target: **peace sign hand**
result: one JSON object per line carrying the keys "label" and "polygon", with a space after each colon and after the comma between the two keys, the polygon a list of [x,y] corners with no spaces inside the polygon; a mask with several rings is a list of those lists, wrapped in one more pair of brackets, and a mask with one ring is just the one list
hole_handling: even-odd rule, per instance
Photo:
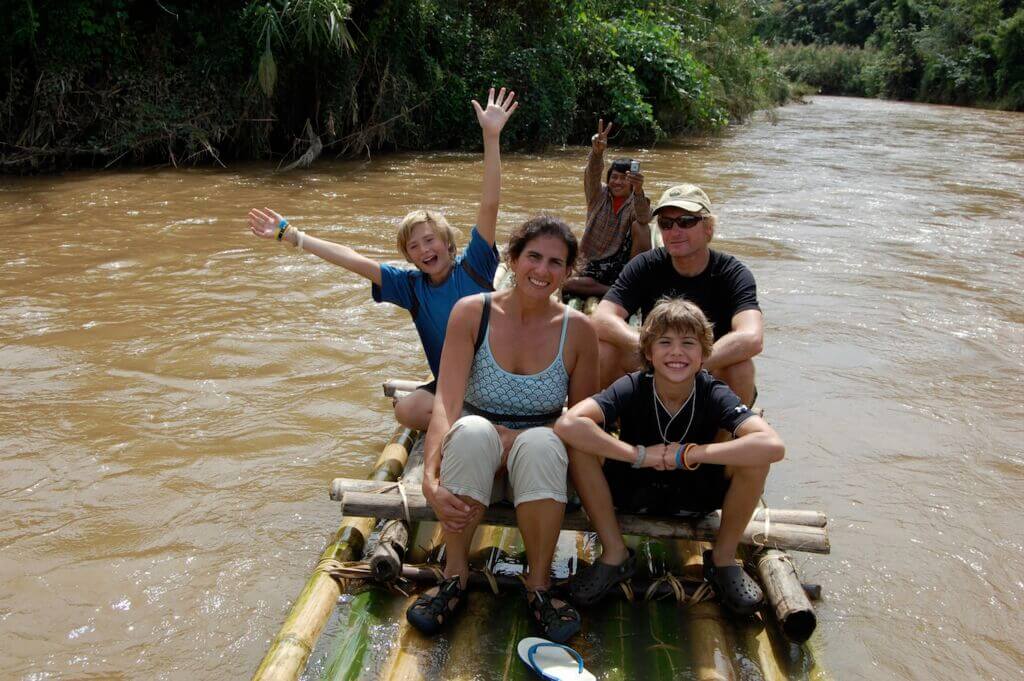
{"label": "peace sign hand", "polygon": [[600,119],[598,125],[597,132],[592,138],[592,148],[595,153],[603,153],[607,147],[608,137],[613,127],[613,123],[609,122],[605,127],[603,119]]}
{"label": "peace sign hand", "polygon": [[515,91],[509,91],[506,96],[506,88],[502,86],[496,98],[493,86],[489,91],[486,109],[481,106],[476,100],[472,100],[479,124],[483,131],[484,136],[498,137],[506,122],[519,105],[515,100]]}

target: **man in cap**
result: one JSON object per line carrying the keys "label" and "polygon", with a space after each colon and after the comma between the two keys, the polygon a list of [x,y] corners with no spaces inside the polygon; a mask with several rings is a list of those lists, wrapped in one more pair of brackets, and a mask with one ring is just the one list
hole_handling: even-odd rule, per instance
{"label": "man in cap", "polygon": [[752,404],[756,395],[753,358],[763,350],[763,317],[757,301],[755,280],[749,269],[733,256],[708,248],[714,234],[715,220],[710,199],[697,185],[683,184],[668,188],[652,210],[665,245],[641,254],[628,263],[592,315],[600,339],[601,385],[608,386],[617,378],[638,368],[639,333],[627,324],[627,319],[639,309],[645,317],[662,297],[681,297],[698,305],[713,324],[714,342],[712,355],[703,362],[703,368],[729,385],[746,405]]}
{"label": "man in cap", "polygon": [[631,159],[616,159],[606,173],[606,184],[602,186],[600,177],[603,167],[603,156],[613,124],[605,126],[602,118],[594,136],[584,175],[584,187],[587,204],[587,217],[584,234],[580,243],[580,256],[584,263],[580,275],[569,279],[563,285],[564,294],[584,297],[603,296],[630,259],[639,253],[650,249],[651,202],[643,192],[643,176],[638,169],[634,172]]}

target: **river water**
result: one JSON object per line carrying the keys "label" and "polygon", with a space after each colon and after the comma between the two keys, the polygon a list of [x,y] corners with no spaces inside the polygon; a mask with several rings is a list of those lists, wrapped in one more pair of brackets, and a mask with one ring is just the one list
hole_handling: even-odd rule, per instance
{"label": "river water", "polygon": [[[475,215],[481,158],[475,154],[421,154],[319,164],[310,171],[277,176],[266,166],[77,173],[0,182],[0,518],[0,678],[243,678],[253,672],[339,517],[326,492],[332,476],[363,477],[394,426],[379,386],[386,377],[423,377],[426,368],[406,312],[370,302],[368,286],[351,274],[247,234],[243,218],[249,206],[271,206],[311,233],[347,243],[378,259],[393,260],[396,219],[420,204],[440,208],[466,233]],[[1020,530],[1024,501],[1024,114],[823,97],[763,115],[717,139],[619,152],[641,158],[651,196],[674,181],[694,181],[708,190],[721,215],[715,245],[742,258],[756,274],[767,327],[765,352],[758,362],[761,403],[789,446],[787,460],[772,471],[767,498],[771,505],[823,509],[831,518],[832,555],[797,558],[804,579],[824,585],[816,653],[836,678],[1018,679],[1024,666],[1024,534]],[[581,223],[583,148],[505,157],[500,239],[528,215],[545,210]]]}

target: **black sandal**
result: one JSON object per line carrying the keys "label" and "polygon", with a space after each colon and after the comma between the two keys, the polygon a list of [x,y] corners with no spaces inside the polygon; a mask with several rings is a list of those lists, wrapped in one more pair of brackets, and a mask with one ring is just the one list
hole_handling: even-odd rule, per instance
{"label": "black sandal", "polygon": [[628,557],[619,565],[611,565],[598,561],[591,565],[578,571],[572,578],[570,582],[570,597],[575,604],[581,606],[588,606],[597,603],[613,588],[621,582],[625,582],[635,574],[637,564],[635,550],[628,549]]}
{"label": "black sandal", "polygon": [[764,599],[763,591],[756,581],[739,565],[733,565],[722,567],[715,566],[711,549],[703,552],[703,573],[705,581],[711,584],[716,594],[727,609],[738,615],[745,616],[753,614],[761,605]]}
{"label": "black sandal", "polygon": [[[547,638],[559,643],[565,642],[577,633],[581,627],[580,615],[571,604],[550,591],[543,591],[527,590],[527,604],[535,620],[539,624]],[[555,600],[561,601],[561,605],[555,605]]]}
{"label": "black sandal", "polygon": [[406,619],[414,628],[427,635],[434,635],[463,607],[468,591],[460,586],[460,577],[456,576],[447,579],[440,584],[436,594],[422,594],[416,600],[406,611]]}

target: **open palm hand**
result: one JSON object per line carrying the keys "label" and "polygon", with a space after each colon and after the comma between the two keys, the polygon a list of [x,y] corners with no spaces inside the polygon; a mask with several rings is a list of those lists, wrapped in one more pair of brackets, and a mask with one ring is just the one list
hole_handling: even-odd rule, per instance
{"label": "open palm hand", "polygon": [[490,87],[486,108],[482,107],[477,100],[471,100],[484,135],[498,136],[506,123],[518,106],[518,102],[515,101],[515,91],[506,92],[506,88],[502,87],[495,98],[495,89]]}

